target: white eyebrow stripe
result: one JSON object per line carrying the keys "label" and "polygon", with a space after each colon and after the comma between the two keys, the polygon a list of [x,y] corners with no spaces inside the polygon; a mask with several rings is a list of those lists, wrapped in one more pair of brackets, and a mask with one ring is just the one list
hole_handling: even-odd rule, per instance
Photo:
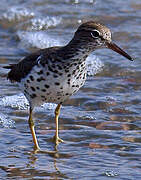
{"label": "white eyebrow stripe", "polygon": [[92,33],[91,32],[91,36],[94,38],[95,38]]}

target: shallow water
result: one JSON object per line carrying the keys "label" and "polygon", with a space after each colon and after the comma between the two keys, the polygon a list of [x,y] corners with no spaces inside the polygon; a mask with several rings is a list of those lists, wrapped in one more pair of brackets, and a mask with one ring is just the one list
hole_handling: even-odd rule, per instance
{"label": "shallow water", "polygon": [[[0,15],[0,66],[6,65],[10,63],[15,63],[25,55],[39,48],[43,48],[55,45],[62,45],[69,41],[72,37],[74,32],[81,22],[88,20],[99,20],[113,30],[113,39],[117,44],[125,49],[128,53],[134,57],[135,61],[133,62],[127,60],[123,57],[109,50],[104,49],[96,51],[87,59],[88,71],[88,78],[83,88],[66,102],[62,108],[59,122],[60,136],[66,142],[59,145],[57,154],[39,153],[33,152],[33,145],[31,136],[27,121],[28,117],[28,102],[21,93],[16,84],[12,84],[6,80],[7,70],[0,68],[0,109],[0,137],[1,141],[0,156],[0,179],[79,179],[102,180],[112,179],[116,180],[128,180],[141,179],[141,167],[140,163],[141,157],[141,100],[140,96],[141,82],[141,63],[140,59],[141,53],[140,49],[141,45],[141,2],[137,0],[116,1],[112,0],[95,0],[70,0],[50,1],[52,0],[11,1],[1,0]],[[54,114],[55,104],[50,104],[46,103],[40,107],[36,107],[34,117],[36,124],[36,130],[41,148],[44,150],[54,150],[54,145],[51,140],[55,131]]]}

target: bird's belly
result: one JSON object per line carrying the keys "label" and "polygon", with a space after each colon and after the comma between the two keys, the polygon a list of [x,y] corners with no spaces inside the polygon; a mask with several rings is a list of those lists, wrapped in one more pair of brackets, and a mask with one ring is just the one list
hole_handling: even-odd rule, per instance
{"label": "bird's belly", "polygon": [[[73,94],[77,92],[83,85],[86,79],[86,68],[80,69],[79,68],[75,70],[75,74],[71,73],[71,68],[68,73],[65,73],[64,71],[56,73],[54,72],[50,72],[47,67],[43,69],[39,66],[35,66],[32,70],[26,77],[27,78],[22,79],[19,85],[23,93],[24,93],[30,104],[35,106],[38,105],[45,103],[43,102],[61,103],[65,101],[67,99]],[[72,67],[72,71],[74,68],[76,67]]]}
{"label": "bird's belly", "polygon": [[26,78],[22,79],[21,83],[19,84],[21,89],[27,98],[30,103],[30,104],[34,104],[35,106],[41,104],[45,102],[60,103],[64,102],[67,99],[73,94],[77,92],[84,83],[86,79],[86,72],[79,74],[78,72],[77,74],[72,76],[72,75],[68,78],[66,74],[59,76],[53,73],[50,73],[47,77],[47,73],[45,71],[43,74],[39,75],[37,72],[36,68],[32,70],[32,71]]}

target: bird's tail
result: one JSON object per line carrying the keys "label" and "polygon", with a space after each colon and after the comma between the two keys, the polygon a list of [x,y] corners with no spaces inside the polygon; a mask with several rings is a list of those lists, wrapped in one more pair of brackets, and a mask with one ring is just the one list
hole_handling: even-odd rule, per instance
{"label": "bird's tail", "polygon": [[8,78],[12,83],[15,82],[15,78],[13,78],[13,74],[15,73],[15,70],[13,70],[16,64],[10,64],[6,66],[3,66],[3,68],[8,69],[10,69],[10,71],[7,76],[7,80]]}
{"label": "bird's tail", "polygon": [[7,66],[3,66],[3,68],[7,69],[11,69],[16,65],[14,64],[10,64]]}

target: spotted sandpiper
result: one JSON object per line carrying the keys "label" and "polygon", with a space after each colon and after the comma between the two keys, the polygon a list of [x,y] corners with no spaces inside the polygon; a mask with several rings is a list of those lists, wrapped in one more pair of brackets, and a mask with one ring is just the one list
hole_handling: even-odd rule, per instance
{"label": "spotted sandpiper", "polygon": [[60,47],[52,47],[44,49],[38,50],[37,52],[30,54],[22,59],[20,61],[18,64],[11,64],[4,68],[11,69],[8,75],[8,79],[12,82],[18,82],[19,86],[29,102],[30,107],[29,110],[29,117],[28,121],[29,125],[32,135],[35,149],[39,151],[39,147],[34,128],[34,122],[32,118],[32,112],[35,106],[43,104],[45,102],[49,102],[58,104],[55,110],[55,114],[56,130],[54,138],[55,144],[59,143],[64,141],[58,137],[58,119],[62,103],[79,90],[83,85],[86,79],[87,70],[86,65],[86,59],[90,53],[97,49],[104,48],[109,48],[125,57],[130,60],[134,60],[131,57],[114,43],[112,42],[110,30],[105,26],[96,22],[90,21],[80,25],[75,33],[73,38],[67,45]]}

